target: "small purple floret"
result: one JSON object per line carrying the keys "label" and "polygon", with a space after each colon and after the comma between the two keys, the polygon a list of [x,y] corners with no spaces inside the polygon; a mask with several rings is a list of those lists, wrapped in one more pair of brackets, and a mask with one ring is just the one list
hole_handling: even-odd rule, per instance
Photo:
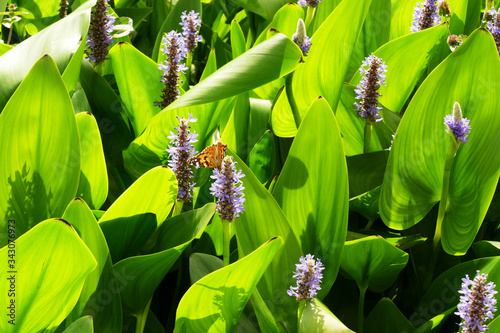
{"label": "small purple floret", "polygon": [[241,179],[245,176],[241,170],[236,170],[235,166],[237,163],[232,161],[232,156],[226,156],[223,161],[220,170],[214,167],[212,176],[210,178],[215,179],[210,188],[211,194],[218,198],[216,210],[218,212],[221,219],[233,222],[244,210],[243,204],[245,200],[243,191],[244,189]]}
{"label": "small purple floret", "polygon": [[489,11],[487,12],[488,16],[492,19],[488,20],[487,27],[493,36],[497,47],[498,52],[500,53],[500,14],[494,7]]}
{"label": "small purple floret", "polygon": [[179,83],[183,83],[180,80],[180,72],[184,73],[187,69],[186,65],[179,63],[187,56],[187,51],[184,38],[181,34],[171,30],[163,39],[165,47],[161,49],[167,56],[166,62],[159,64],[159,69],[164,72],[161,81],[165,84],[165,88],[162,91],[162,101],[154,103],[162,109],[169,105],[179,97]]}
{"label": "small purple floret", "polygon": [[451,130],[455,137],[458,143],[463,142],[461,143],[466,143],[468,139],[468,135],[466,135],[470,133],[471,126],[469,125],[470,119],[464,118],[461,120],[454,120],[453,114],[445,116],[444,124],[449,128],[446,130],[447,134]]}
{"label": "small purple floret", "polygon": [[318,6],[319,3],[323,1],[324,0],[298,0],[297,4],[303,7],[309,6],[314,8]]}
{"label": "small purple floret", "polygon": [[384,61],[372,54],[363,61],[360,70],[362,78],[355,91],[357,95],[356,97],[361,103],[355,102],[354,104],[358,112],[358,116],[368,119],[373,122],[378,122],[382,120],[378,112],[383,109],[378,106],[378,97],[382,96],[377,92],[381,85],[385,85],[385,83],[387,67]]}
{"label": "small purple floret", "polygon": [[414,10],[412,26],[409,29],[413,32],[421,31],[441,23],[441,18],[438,14],[438,6],[440,1],[436,0],[426,0],[423,2],[418,3]]}
{"label": "small purple floret", "polygon": [[458,311],[454,313],[459,315],[462,320],[459,326],[462,327],[462,333],[468,333],[488,331],[488,326],[484,324],[487,320],[494,318],[493,314],[496,310],[495,306],[497,302],[494,296],[497,292],[493,282],[486,283],[488,275],[486,274],[481,274],[479,270],[477,271],[477,275],[472,281],[467,274],[466,278],[462,278],[462,289],[458,292],[463,295],[460,298],[460,302],[457,306]]}
{"label": "small purple floret", "polygon": [[176,117],[180,120],[179,127],[173,128],[177,131],[177,135],[170,131],[170,136],[167,137],[171,140],[170,146],[166,150],[169,154],[171,158],[168,163],[168,165],[174,172],[178,181],[178,193],[177,200],[186,202],[191,201],[193,189],[195,184],[192,180],[193,176],[193,171],[187,162],[189,158],[195,155],[196,153],[193,143],[198,141],[197,140],[198,135],[190,132],[189,122],[196,122],[198,119],[194,119],[192,114],[190,114],[188,119]]}
{"label": "small purple floret", "polygon": [[320,284],[323,277],[322,273],[324,267],[320,259],[314,259],[314,255],[308,254],[304,257],[300,257],[300,264],[296,264],[296,271],[293,276],[297,281],[297,286],[295,287],[291,286],[287,293],[291,296],[295,296],[298,301],[313,299],[317,294],[317,290],[320,290]]}
{"label": "small purple floret", "polygon": [[182,14],[181,18],[182,22],[180,24],[183,30],[183,35],[185,39],[186,43],[186,47],[188,52],[193,52],[196,47],[198,42],[202,42],[203,38],[199,34],[199,28],[201,27],[201,23],[200,14],[195,12],[194,10],[191,10],[188,15],[185,10]]}

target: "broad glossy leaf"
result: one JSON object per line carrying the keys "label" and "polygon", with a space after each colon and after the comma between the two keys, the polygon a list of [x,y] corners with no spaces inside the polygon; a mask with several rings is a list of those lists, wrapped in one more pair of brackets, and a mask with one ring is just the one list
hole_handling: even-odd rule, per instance
{"label": "broad glossy leaf", "polygon": [[83,241],[92,253],[97,263],[96,269],[88,275],[83,286],[78,302],[66,319],[66,324],[72,324],[70,323],[83,315],[90,315],[93,319],[93,327],[100,332],[111,332],[120,333],[122,330],[122,311],[119,290],[117,286],[117,280],[121,280],[123,277],[114,274],[108,247],[103,234],[92,212],[85,202],[79,198],[75,198],[68,206],[63,215],[63,219],[69,222],[75,229]]}
{"label": "broad glossy leaf", "polygon": [[389,151],[379,151],[360,155],[350,156],[346,158],[348,171],[349,171],[349,194],[350,198],[355,197],[374,189],[382,184],[384,174],[389,153]]}
{"label": "broad glossy leaf", "polygon": [[298,65],[302,55],[301,51],[296,44],[283,34],[278,34],[268,40],[247,51],[240,56],[228,63],[206,79],[199,83],[166,108],[171,109],[192,105],[203,104],[220,100],[237,95],[272,81],[289,73],[295,69]]}
{"label": "broad glossy leaf", "polygon": [[393,302],[390,298],[382,298],[366,318],[364,325],[365,329],[364,332],[369,333],[377,333],[379,332],[390,333],[413,332],[415,329],[404,315]]}
{"label": "broad glossy leaf", "polygon": [[237,96],[233,110],[225,127],[220,140],[229,146],[228,147],[234,151],[245,161],[251,148],[248,141],[248,135],[250,116],[250,107],[249,94],[246,92]]}
{"label": "broad glossy leaf", "polygon": [[[349,61],[354,49],[364,21],[372,1],[368,0],[360,0],[356,1],[342,1],[312,36],[314,42],[303,64],[298,67],[294,74],[293,81],[293,91],[300,114],[304,114],[314,100],[319,96],[323,96],[328,102],[332,110],[336,109],[348,67]],[[324,56],[329,55],[327,60]]]}
{"label": "broad glossy leaf", "polygon": [[158,65],[130,44],[122,42],[114,46],[110,51],[109,56],[112,62],[114,74],[121,98],[128,111],[128,115],[136,136],[140,135],[144,129],[149,119],[161,111],[160,107],[154,105],[154,102],[160,100],[161,91],[164,85],[160,80],[162,75],[162,71],[158,69]]}
{"label": "broad glossy leaf", "polygon": [[480,242],[475,242],[472,246],[472,248],[477,257],[499,256],[500,256],[500,242],[494,241],[478,241]]}
{"label": "broad glossy leaf", "polygon": [[317,7],[312,21],[307,29],[307,33],[310,37],[328,17],[333,11],[343,0],[331,0],[329,1],[323,1],[321,5]]}
{"label": "broad glossy leaf", "polygon": [[302,315],[299,319],[299,333],[347,333],[354,332],[344,325],[321,301],[315,299],[310,302],[306,302],[303,310]]}
{"label": "broad glossy leaf", "polygon": [[[442,240],[445,251],[451,254],[464,254],[472,242],[483,220],[494,193],[500,172],[500,138],[496,134],[496,129],[500,124],[500,120],[496,115],[496,107],[500,102],[494,88],[500,85],[500,61],[491,33],[478,28],[466,41],[429,75],[413,98],[399,126],[389,158],[382,188],[380,207],[381,217],[390,228],[405,229],[420,221],[440,199],[442,186],[446,151],[448,147],[449,136],[443,123],[445,115],[452,113],[453,104],[459,101],[465,118],[470,119],[472,128],[467,144],[459,147],[451,169],[447,208],[442,228]],[[471,96],[485,96],[489,98],[471,98]]]}
{"label": "broad glossy leaf", "polygon": [[0,76],[2,79],[0,82],[0,109],[3,108],[14,91],[28,73],[32,67],[43,55],[48,54],[53,58],[56,63],[61,73],[70,60],[73,52],[77,50],[88,29],[90,17],[90,8],[95,4],[95,0],[90,0],[65,18],[53,24],[35,35],[24,41],[0,57]]}
{"label": "broad glossy leaf", "polygon": [[163,23],[157,35],[153,51],[152,59],[158,60],[158,56],[160,51],[160,47],[164,34],[174,30],[175,30],[181,33],[182,29],[180,25],[182,12],[186,11],[189,12],[193,10],[201,15],[202,11],[201,0],[178,0],[174,7],[172,9]]}
{"label": "broad glossy leaf", "polygon": [[174,173],[167,167],[158,167],[151,170],[142,176],[125,191],[113,204],[100,219],[99,222],[107,241],[112,259],[114,263],[131,255],[136,255],[148,239],[159,226],[163,223],[170,211],[177,197],[177,181]]}
{"label": "broad glossy leaf", "polygon": [[191,285],[198,281],[202,278],[211,273],[223,267],[223,261],[219,258],[212,255],[207,254],[203,253],[192,253],[189,258],[189,266]]}
{"label": "broad glossy leaf", "polygon": [[62,73],[62,77],[65,83],[67,89],[71,97],[72,97],[75,92],[77,88],[78,82],[80,75],[81,66],[84,53],[85,49],[87,45],[86,38],[83,38],[77,50],[73,54],[68,64]]}
{"label": "broad glossy leaf", "polygon": [[341,269],[348,273],[356,282],[360,289],[369,289],[376,292],[380,292],[390,287],[397,277],[400,272],[406,265],[408,261],[408,254],[392,245],[380,237],[375,236],[371,236],[351,241],[347,241],[344,246],[341,263]]}
{"label": "broad glossy leaf", "polygon": [[234,263],[218,270],[204,277],[191,286],[180,301],[176,314],[176,323],[174,332],[231,332],[258,282],[269,265],[283,244],[283,240],[279,237],[274,237],[251,253]]}
{"label": "broad glossy leaf", "polygon": [[[12,49],[13,47],[12,45],[4,44],[5,43],[0,43],[0,56],[1,56],[7,52],[8,51]],[[1,21],[1,17],[0,15],[0,19]]]}
{"label": "broad glossy leaf", "polygon": [[251,151],[248,156],[248,163],[249,168],[253,171],[255,175],[259,180],[263,184],[270,180],[273,175],[274,170],[276,162],[276,151],[274,139],[272,132],[268,130],[264,134],[261,138],[255,145]]}
{"label": "broad glossy leaf", "polygon": [[53,216],[61,216],[66,206],[75,196],[78,185],[80,170],[80,147],[76,122],[71,102],[63,81],[53,60],[48,56],[44,56],[36,64],[11,98],[0,116],[0,154],[3,158],[3,165],[0,169],[0,215],[2,219],[0,226],[0,245],[6,245],[7,220],[14,218],[17,222],[16,232],[19,236],[41,221]]}
{"label": "broad glossy leaf", "polygon": [[[245,210],[233,224],[238,242],[238,251],[241,258],[255,250],[263,243],[273,237],[280,236],[284,242],[283,249],[277,253],[276,258],[266,271],[258,286],[259,293],[267,304],[276,321],[282,320],[286,322],[286,326],[295,327],[297,320],[294,311],[287,310],[298,306],[294,298],[288,296],[285,292],[277,294],[276,290],[287,290],[295,281],[292,277],[295,265],[303,254],[296,238],[283,212],[271,194],[264,188],[256,177],[251,171],[237,156],[233,155],[234,159],[237,163],[236,168],[241,169],[245,177],[241,179],[245,188],[245,196],[246,200],[244,204]],[[257,308],[256,311],[264,311]],[[227,152],[232,155],[231,151]]]}
{"label": "broad glossy leaf", "polygon": [[85,316],[83,317],[82,317],[77,320],[66,329],[63,333],[94,333],[93,321],[93,317],[89,316]]}
{"label": "broad glossy leaf", "polygon": [[81,169],[77,196],[83,198],[89,205],[91,209],[100,209],[106,199],[108,191],[108,182],[106,164],[98,125],[93,115],[87,112],[76,114],[76,119],[79,133],[80,143]]}
{"label": "broad glossy leaf", "polygon": [[[0,331],[7,333],[12,332],[32,332],[53,331],[65,318],[69,314],[79,298],[86,276],[96,268],[96,262],[92,254],[80,238],[73,227],[61,219],[52,219],[41,222],[15,241],[15,260],[14,267],[8,265],[8,246],[3,247],[0,251],[0,255],[5,258],[0,264],[1,271],[6,273],[0,281],[0,289],[6,293],[0,300],[1,307],[5,309],[14,304],[14,319],[15,325],[9,324],[6,315],[0,322]],[[15,297],[7,297],[7,290],[11,289],[11,283],[15,283]],[[17,224],[14,224],[14,231]]]}
{"label": "broad glossy leaf", "polygon": [[280,8],[288,2],[287,0],[233,0],[237,5],[242,7],[246,10],[252,12],[261,16],[267,20],[271,20],[278,9]]}
{"label": "broad glossy leaf", "polygon": [[245,41],[245,37],[241,27],[239,23],[235,20],[233,20],[231,24],[231,36],[230,34],[232,53],[233,59],[239,56],[245,52],[246,50]]}
{"label": "broad glossy leaf", "polygon": [[288,220],[299,242],[303,253],[310,253],[321,259],[325,266],[323,283],[319,296],[320,300],[327,294],[334,282],[337,275],[343,246],[347,230],[348,204],[348,186],[347,167],[340,134],[335,117],[327,101],[319,97],[311,106],[304,118],[294,140],[281,173],[275,186],[273,194]]}
{"label": "broad glossy leaf", "polygon": [[201,234],[215,212],[215,204],[211,203],[206,205],[202,208],[178,215],[167,220],[163,226],[157,242],[158,252],[147,255],[138,256],[127,258],[114,265],[115,273],[133,277],[128,281],[118,285],[121,291],[123,307],[126,312],[136,316],[140,316],[153,296],[154,292],[165,276],[186,247],[191,243],[194,238]]}

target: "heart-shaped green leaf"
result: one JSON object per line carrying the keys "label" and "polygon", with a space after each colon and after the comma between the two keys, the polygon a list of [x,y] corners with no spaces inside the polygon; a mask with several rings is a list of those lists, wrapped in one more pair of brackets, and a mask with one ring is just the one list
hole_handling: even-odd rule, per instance
{"label": "heart-shaped green leaf", "polygon": [[[0,300],[1,307],[11,316],[5,316],[0,322],[0,330],[5,333],[14,332],[38,332],[55,330],[71,311],[75,305],[78,299],[87,275],[95,269],[97,264],[92,254],[71,225],[61,219],[50,219],[40,223],[9,245],[0,249],[0,254],[4,259],[0,264],[1,271],[6,273],[0,281],[0,289],[6,293]],[[17,222],[9,222],[12,230],[16,231]],[[7,320],[14,320],[10,324]]]}
{"label": "heart-shaped green leaf", "polygon": [[345,326],[321,301],[315,299],[312,301],[306,302],[302,311],[302,314],[299,319],[299,333],[320,333],[324,332],[327,333],[349,333],[354,332]]}
{"label": "heart-shaped green leaf", "polygon": [[390,333],[413,332],[415,329],[408,320],[401,312],[391,299],[387,298],[382,298],[377,304],[366,318],[364,325],[365,329],[364,332],[369,333],[377,333],[379,332]]}
{"label": "heart-shaped green leaf", "polygon": [[[469,119],[472,127],[467,145],[460,145],[451,169],[447,206],[442,228],[442,241],[445,251],[451,254],[464,254],[471,244],[483,220],[493,196],[500,172],[500,138],[496,133],[496,128],[500,126],[500,118],[496,116],[497,106],[500,102],[498,95],[492,92],[500,83],[500,60],[491,33],[479,28],[453,53],[429,75],[413,98],[399,126],[389,158],[385,174],[380,200],[380,211],[382,219],[390,228],[405,229],[420,221],[440,199],[442,188],[445,161],[449,138],[443,123],[445,115],[452,113],[453,104],[459,101],[465,118]],[[488,98],[471,99],[471,96],[483,96],[489,91]]]}
{"label": "heart-shaped green leaf", "polygon": [[327,101],[319,97],[311,106],[305,115],[274,189],[273,195],[285,214],[299,242],[303,253],[313,254],[322,260],[325,266],[323,283],[319,295],[320,299],[327,294],[334,282],[337,275],[343,246],[347,230],[348,204],[348,186],[347,167],[340,134],[335,117]]}
{"label": "heart-shaped green leaf", "polygon": [[75,196],[78,185],[80,170],[80,146],[74,113],[68,93],[54,61],[48,56],[44,56],[35,65],[11,98],[0,116],[0,153],[3,158],[3,165],[0,169],[0,215],[3,219],[0,223],[0,245],[6,245],[7,221],[11,218],[17,219],[17,231],[18,237],[41,221],[54,216],[61,216],[67,205]]}
{"label": "heart-shaped green leaf", "polygon": [[239,317],[261,277],[283,244],[283,240],[276,236],[243,258],[232,264],[216,271],[204,277],[192,285],[184,295],[178,306],[176,316],[175,332],[231,332],[237,323]]}

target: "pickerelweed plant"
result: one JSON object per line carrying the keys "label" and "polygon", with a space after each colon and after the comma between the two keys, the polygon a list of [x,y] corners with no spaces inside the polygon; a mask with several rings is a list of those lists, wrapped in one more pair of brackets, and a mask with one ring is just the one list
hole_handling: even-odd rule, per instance
{"label": "pickerelweed plant", "polygon": [[163,39],[164,47],[160,50],[168,56],[164,63],[160,63],[158,68],[164,72],[161,79],[165,86],[162,90],[161,101],[155,101],[155,105],[156,105],[163,109],[169,105],[178,98],[180,94],[179,89],[180,77],[180,73],[185,73],[187,69],[186,65],[180,62],[186,58],[187,50],[184,37],[179,33],[171,30]]}
{"label": "pickerelweed plant", "polygon": [[198,135],[194,132],[191,133],[189,123],[198,121],[194,119],[192,114],[190,114],[188,119],[176,117],[180,120],[179,127],[174,128],[177,132],[176,134],[170,131],[170,136],[167,137],[172,140],[170,145],[166,151],[170,154],[170,159],[168,165],[175,173],[178,183],[178,190],[177,201],[174,210],[174,215],[180,214],[184,202],[190,202],[192,199],[192,194],[195,183],[193,181],[193,172],[187,161],[196,154],[193,144],[198,141],[196,139]]}
{"label": "pickerelweed plant", "polygon": [[493,313],[497,310],[495,306],[497,302],[494,295],[498,292],[494,289],[496,284],[492,282],[487,282],[488,274],[481,274],[478,269],[477,276],[472,280],[470,280],[469,275],[462,279],[462,289],[458,291],[461,295],[460,298],[460,302],[457,306],[457,310],[456,315],[460,316],[462,322],[458,325],[462,328],[461,333],[477,333],[490,330],[489,329],[485,322],[494,318]]}
{"label": "pickerelweed plant", "polygon": [[95,6],[92,8],[90,25],[87,38],[87,47],[86,51],[89,60],[95,67],[105,61],[109,51],[108,48],[113,42],[113,38],[111,34],[115,20],[114,16],[108,13],[109,6],[107,0],[98,0]]}
{"label": "pickerelweed plant", "polygon": [[440,248],[442,224],[445,216],[447,202],[450,182],[450,174],[453,161],[457,153],[460,143],[466,143],[470,132],[471,127],[468,119],[463,117],[462,111],[459,103],[455,101],[453,108],[453,113],[445,116],[444,123],[446,126],[446,131],[449,135],[449,142],[444,169],[442,191],[439,205],[438,214],[435,232],[433,240],[433,254],[429,263],[426,280],[424,282],[424,287],[428,286],[432,280],[436,263]]}
{"label": "pickerelweed plant", "polygon": [[421,31],[429,28],[441,23],[441,18],[438,13],[438,5],[440,1],[436,0],[427,0],[418,3],[414,10],[412,26],[410,27],[410,31],[415,32]]}
{"label": "pickerelweed plant", "polygon": [[353,104],[358,112],[357,115],[362,118],[366,119],[366,122],[364,132],[364,152],[368,153],[370,144],[372,128],[372,122],[378,122],[383,120],[379,113],[382,108],[378,106],[379,102],[377,98],[381,96],[378,90],[382,85],[385,85],[387,67],[384,61],[372,54],[363,61],[359,71],[362,78],[355,90],[356,94],[356,99],[360,101]]}
{"label": "pickerelweed plant", "polygon": [[493,6],[492,9],[488,11],[485,15],[485,17],[487,21],[487,28],[491,33],[495,41],[498,50],[500,55],[500,14]]}
{"label": "pickerelweed plant", "polygon": [[314,259],[314,255],[308,254],[304,257],[300,257],[300,264],[296,264],[296,270],[293,276],[296,280],[297,284],[296,286],[291,286],[287,292],[289,296],[294,296],[299,301],[312,300],[317,295],[317,291],[321,289],[320,284],[323,277],[322,273],[324,267],[320,259]]}
{"label": "pickerelweed plant", "polygon": [[230,223],[234,221],[244,210],[243,204],[245,200],[243,191],[244,189],[241,179],[245,176],[241,170],[237,170],[235,166],[237,163],[233,161],[232,156],[225,156],[222,162],[220,169],[214,168],[211,178],[215,180],[210,187],[210,191],[217,199],[217,205],[216,210],[222,222],[224,234],[224,251],[223,258],[225,266],[229,264],[229,260],[230,230]]}
{"label": "pickerelweed plant", "polygon": [[181,18],[182,34],[185,40],[186,50],[187,48],[186,63],[188,79],[190,77],[191,69],[192,65],[193,53],[198,43],[203,41],[203,37],[199,34],[199,30],[201,26],[201,21],[200,14],[192,10],[188,14],[185,10],[182,14]]}

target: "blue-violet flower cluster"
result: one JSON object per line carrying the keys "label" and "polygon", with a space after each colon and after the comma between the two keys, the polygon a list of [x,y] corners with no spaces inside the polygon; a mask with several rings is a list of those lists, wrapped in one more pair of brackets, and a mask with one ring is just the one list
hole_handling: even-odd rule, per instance
{"label": "blue-violet flower cluster", "polygon": [[195,142],[198,135],[190,132],[189,122],[194,122],[198,119],[194,119],[192,114],[190,114],[188,119],[176,117],[180,120],[179,127],[175,127],[177,134],[170,132],[170,136],[167,137],[172,140],[171,144],[166,150],[170,155],[171,158],[167,164],[175,172],[178,183],[178,193],[177,200],[186,202],[191,201],[192,197],[193,188],[195,184],[192,180],[193,176],[193,172],[187,161],[190,158],[196,154],[193,144]]}
{"label": "blue-violet flower cluster", "polygon": [[303,7],[309,6],[314,8],[318,6],[319,3],[323,1],[324,0],[298,0],[297,4]]}
{"label": "blue-violet flower cluster", "polygon": [[[309,51],[312,44],[311,42],[312,38],[309,38],[306,34],[306,30],[304,22],[302,19],[299,19],[297,24],[297,28],[296,33],[292,36],[293,40],[299,47],[302,50],[303,56],[307,56],[307,54]],[[305,62],[302,59],[301,62]]]}
{"label": "blue-violet flower cluster", "polygon": [[373,54],[365,58],[360,69],[360,74],[363,76],[355,91],[357,95],[356,99],[360,100],[360,103],[355,102],[354,104],[358,112],[358,116],[369,120],[373,122],[377,122],[382,120],[378,112],[383,109],[378,106],[378,97],[382,96],[377,92],[381,85],[385,85],[385,72],[387,71],[387,67],[384,61]]}
{"label": "blue-violet flower cluster", "polygon": [[488,19],[487,27],[493,36],[499,52],[500,54],[500,14],[494,7],[489,11],[487,12],[489,20]]}
{"label": "blue-violet flower cluster", "polygon": [[185,39],[186,47],[188,52],[193,52],[196,47],[198,42],[202,42],[203,38],[199,34],[198,30],[201,25],[201,20],[199,17],[199,13],[197,13],[193,10],[191,10],[188,15],[185,10],[182,14],[181,18],[182,22],[180,24],[183,30],[183,35]]}
{"label": "blue-violet flower cluster", "polygon": [[458,311],[454,313],[459,315],[462,321],[459,325],[462,329],[461,333],[471,333],[487,331],[488,327],[484,324],[486,320],[493,319],[493,314],[496,310],[495,306],[497,302],[494,296],[497,292],[493,282],[486,283],[487,279],[487,274],[480,274],[479,269],[477,272],[477,276],[472,281],[467,274],[466,278],[462,278],[462,288],[459,293],[463,294],[460,298],[460,302],[457,307]]}
{"label": "blue-violet flower cluster", "polygon": [[324,267],[320,259],[314,259],[314,255],[308,254],[304,257],[300,257],[300,264],[296,264],[296,272],[293,276],[297,281],[297,286],[295,287],[291,286],[289,290],[287,291],[288,295],[296,297],[297,301],[300,301],[314,298],[317,294],[317,290],[320,290],[320,284],[323,277],[322,273]]}
{"label": "blue-violet flower cluster", "polygon": [[469,135],[471,127],[469,124],[470,120],[466,118],[463,118],[461,109],[459,103],[455,101],[453,113],[444,117],[444,123],[449,128],[445,131],[448,133],[452,132],[455,137],[458,144],[461,142],[466,144],[468,137],[468,133]]}
{"label": "blue-violet flower cluster", "polygon": [[159,69],[164,71],[161,81],[166,85],[162,90],[161,100],[160,102],[156,101],[155,104],[156,105],[163,109],[177,99],[179,95],[179,83],[183,82],[179,80],[181,71],[183,74],[187,69],[186,65],[181,63],[181,61],[186,58],[187,51],[184,38],[181,34],[171,30],[163,39],[165,47],[161,49],[167,56],[166,62],[159,64]]}
{"label": "blue-violet flower cluster", "polygon": [[413,32],[421,31],[441,23],[441,17],[437,14],[439,2],[438,0],[425,0],[425,1],[418,3],[414,10],[412,26],[409,29]]}
{"label": "blue-violet flower cluster", "polygon": [[111,35],[115,18],[114,16],[108,15],[107,10],[109,7],[107,0],[98,0],[96,4],[91,11],[90,27],[89,28],[87,40],[87,47],[86,51],[90,62],[96,65],[107,59],[106,57],[108,53],[108,48],[113,42],[113,38]]}
{"label": "blue-violet flower cluster", "polygon": [[211,194],[218,198],[216,210],[218,212],[221,219],[231,222],[236,218],[245,210],[243,204],[245,200],[243,191],[244,189],[241,179],[245,176],[241,170],[236,170],[235,166],[237,163],[232,161],[232,156],[224,156],[220,170],[215,167],[211,178],[216,180],[210,187]]}

